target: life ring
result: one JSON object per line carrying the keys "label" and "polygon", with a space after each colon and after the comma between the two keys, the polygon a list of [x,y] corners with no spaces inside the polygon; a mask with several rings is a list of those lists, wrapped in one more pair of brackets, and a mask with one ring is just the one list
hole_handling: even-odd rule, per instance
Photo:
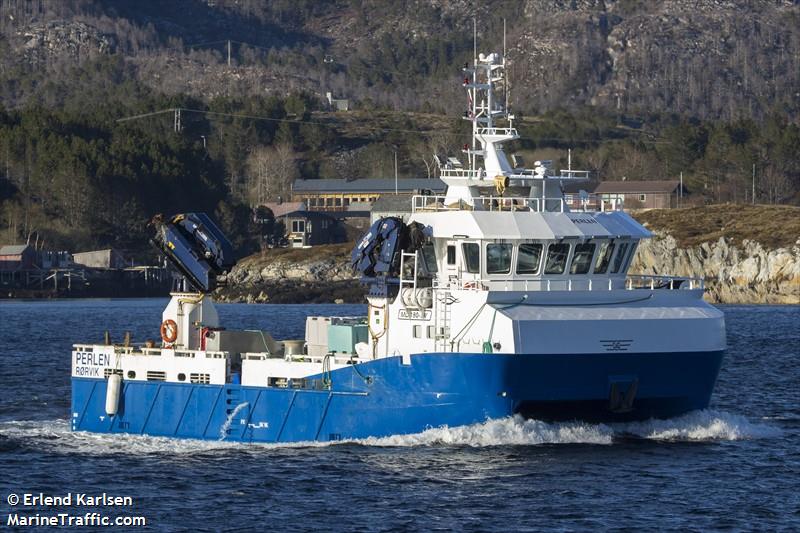
{"label": "life ring", "polygon": [[170,344],[176,341],[178,334],[178,330],[177,323],[171,319],[167,319],[162,322],[160,329],[161,338],[165,343]]}

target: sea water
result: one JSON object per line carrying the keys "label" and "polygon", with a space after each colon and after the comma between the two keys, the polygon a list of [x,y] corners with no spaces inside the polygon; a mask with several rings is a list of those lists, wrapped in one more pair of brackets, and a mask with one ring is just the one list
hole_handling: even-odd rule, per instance
{"label": "sea water", "polygon": [[[64,300],[41,302],[0,301],[0,521],[7,527],[9,518],[59,515],[144,516],[148,529],[179,530],[500,531],[639,529],[706,530],[800,530],[800,306],[724,306],[728,331],[728,349],[710,408],[674,419],[621,424],[552,423],[512,418],[457,428],[436,428],[414,435],[338,443],[248,444],[70,432],[69,426],[70,352],[73,342],[100,342],[106,329],[117,342],[130,330],[135,341],[156,339],[164,300]],[[302,338],[306,315],[358,315],[367,311],[364,306],[332,305],[217,305],[222,323],[242,329],[267,329],[279,338]],[[8,502],[25,494],[37,497],[132,501],[132,505],[28,506]]]}

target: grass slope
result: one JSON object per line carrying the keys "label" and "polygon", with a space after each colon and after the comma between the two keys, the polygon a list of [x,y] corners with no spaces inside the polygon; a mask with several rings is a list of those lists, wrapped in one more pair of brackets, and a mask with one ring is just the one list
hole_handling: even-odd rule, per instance
{"label": "grass slope", "polygon": [[800,236],[800,207],[766,205],[722,204],[678,209],[655,209],[639,211],[631,214],[639,221],[653,231],[664,231],[672,235],[682,247],[694,246],[706,242],[716,241],[721,237],[732,240],[736,244],[740,244],[744,240],[756,241],[768,249],[794,246]]}

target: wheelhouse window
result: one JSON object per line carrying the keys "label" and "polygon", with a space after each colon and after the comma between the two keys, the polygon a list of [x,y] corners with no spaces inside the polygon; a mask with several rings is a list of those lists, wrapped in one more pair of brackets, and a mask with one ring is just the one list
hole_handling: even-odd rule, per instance
{"label": "wheelhouse window", "polygon": [[456,246],[454,245],[448,245],[447,248],[447,264],[450,265],[455,265],[456,263]]}
{"label": "wheelhouse window", "polygon": [[516,270],[517,274],[538,274],[541,260],[543,245],[538,243],[521,243],[518,248],[517,265]]}
{"label": "wheelhouse window", "polygon": [[621,243],[618,248],[616,255],[614,257],[612,269],[612,273],[617,274],[621,268],[629,247],[631,245],[628,243]]}
{"label": "wheelhouse window", "polygon": [[487,274],[506,274],[510,272],[511,266],[513,245],[509,243],[489,243],[486,247],[486,266]]}
{"label": "wheelhouse window", "polygon": [[594,269],[594,274],[602,274],[606,273],[611,262],[611,260],[615,246],[613,241],[602,241],[599,246],[599,250],[597,256]]}
{"label": "wheelhouse window", "polygon": [[547,257],[545,265],[545,274],[563,274],[566,268],[567,258],[568,258],[570,245],[566,243],[554,243],[549,245]]}
{"label": "wheelhouse window", "polygon": [[636,247],[636,243],[631,243],[627,259],[626,260],[623,267],[623,272],[627,271],[629,267],[633,257],[635,254]]}
{"label": "wheelhouse window", "polygon": [[591,261],[593,257],[596,246],[594,243],[581,243],[576,245],[570,269],[570,274],[584,274],[588,273],[591,266]]}
{"label": "wheelhouse window", "polygon": [[478,243],[462,243],[462,251],[467,272],[472,273],[480,273],[480,247]]}
{"label": "wheelhouse window", "polygon": [[433,243],[427,243],[423,245],[421,250],[421,254],[424,265],[426,272],[431,273],[436,273],[438,270],[434,248]]}

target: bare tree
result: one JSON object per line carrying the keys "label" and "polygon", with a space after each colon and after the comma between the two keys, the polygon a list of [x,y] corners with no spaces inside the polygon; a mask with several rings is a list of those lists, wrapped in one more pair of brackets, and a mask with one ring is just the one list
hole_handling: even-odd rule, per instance
{"label": "bare tree", "polygon": [[792,189],[791,182],[785,172],[784,172],[772,165],[768,165],[762,171],[759,182],[757,182],[757,186],[761,194],[760,203],[780,203],[784,201],[792,195]]}
{"label": "bare tree", "polygon": [[454,137],[446,132],[441,132],[422,137],[409,147],[409,154],[413,160],[422,162],[426,169],[427,174],[427,178],[432,178],[437,176],[438,168],[435,162],[434,155],[446,156],[456,155],[456,141]]}
{"label": "bare tree", "polygon": [[296,156],[291,145],[287,143],[281,143],[274,146],[259,146],[252,150],[247,160],[246,167],[249,197],[251,204],[258,205],[275,199],[279,196],[286,197],[291,188],[291,184],[298,175]]}

